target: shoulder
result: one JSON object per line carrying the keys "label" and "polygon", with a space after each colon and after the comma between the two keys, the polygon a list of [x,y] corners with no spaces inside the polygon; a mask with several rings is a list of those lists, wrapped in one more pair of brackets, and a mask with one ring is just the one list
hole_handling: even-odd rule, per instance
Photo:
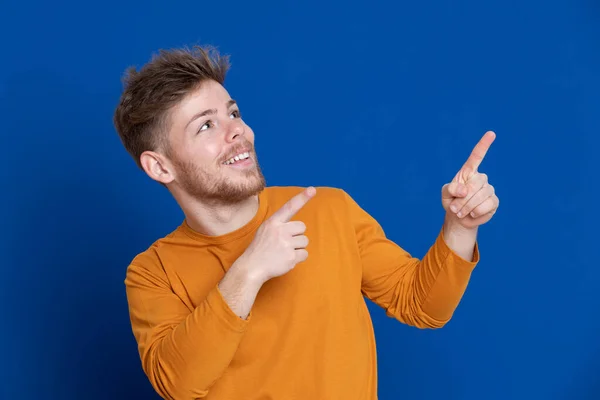
{"label": "shoulder", "polygon": [[135,255],[128,265],[126,272],[126,283],[131,283],[135,276],[139,278],[143,277],[147,279],[149,278],[163,284],[167,284],[167,275],[162,261],[166,247],[175,242],[180,242],[185,235],[181,232],[181,226],[177,228],[163,237],[156,240],[145,249]]}

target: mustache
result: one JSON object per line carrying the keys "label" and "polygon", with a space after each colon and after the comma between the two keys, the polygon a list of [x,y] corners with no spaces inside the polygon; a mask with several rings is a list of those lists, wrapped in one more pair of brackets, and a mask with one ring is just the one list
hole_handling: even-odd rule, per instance
{"label": "mustache", "polygon": [[221,162],[224,162],[237,155],[244,152],[247,152],[254,155],[255,151],[254,146],[249,142],[244,142],[246,143],[242,144],[236,146],[232,149],[229,151],[228,155],[222,158]]}

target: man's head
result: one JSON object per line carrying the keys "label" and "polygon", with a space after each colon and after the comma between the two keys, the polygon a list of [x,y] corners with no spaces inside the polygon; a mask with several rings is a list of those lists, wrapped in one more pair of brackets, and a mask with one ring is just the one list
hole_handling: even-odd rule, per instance
{"label": "man's head", "polygon": [[220,55],[213,49],[196,47],[192,50],[181,49],[170,51],[162,51],[138,72],[132,67],[125,78],[125,88],[114,116],[114,124],[123,144],[139,166],[153,179],[168,187],[173,192],[184,194],[205,202],[236,203],[260,192],[265,187],[265,180],[259,166],[254,148],[254,132],[242,120],[238,106],[223,86],[229,66],[228,58]]}

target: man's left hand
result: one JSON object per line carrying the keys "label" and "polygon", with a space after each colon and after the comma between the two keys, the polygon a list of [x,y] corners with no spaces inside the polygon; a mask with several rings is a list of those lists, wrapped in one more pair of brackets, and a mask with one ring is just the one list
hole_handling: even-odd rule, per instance
{"label": "man's left hand", "polygon": [[499,205],[499,199],[496,195],[494,187],[489,183],[487,175],[478,172],[479,166],[496,136],[494,132],[488,131],[476,145],[468,159],[451,182],[444,185],[442,189],[442,205],[446,212],[446,224],[453,226],[461,226],[468,229],[473,229],[489,221],[495,213]]}

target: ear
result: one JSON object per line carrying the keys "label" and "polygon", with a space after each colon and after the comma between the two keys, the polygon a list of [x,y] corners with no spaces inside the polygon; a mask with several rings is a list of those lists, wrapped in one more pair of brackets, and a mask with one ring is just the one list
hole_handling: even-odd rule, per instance
{"label": "ear", "polygon": [[140,162],[143,169],[149,177],[156,181],[166,185],[174,180],[174,176],[173,169],[168,160],[161,154],[151,151],[145,151],[140,156]]}

